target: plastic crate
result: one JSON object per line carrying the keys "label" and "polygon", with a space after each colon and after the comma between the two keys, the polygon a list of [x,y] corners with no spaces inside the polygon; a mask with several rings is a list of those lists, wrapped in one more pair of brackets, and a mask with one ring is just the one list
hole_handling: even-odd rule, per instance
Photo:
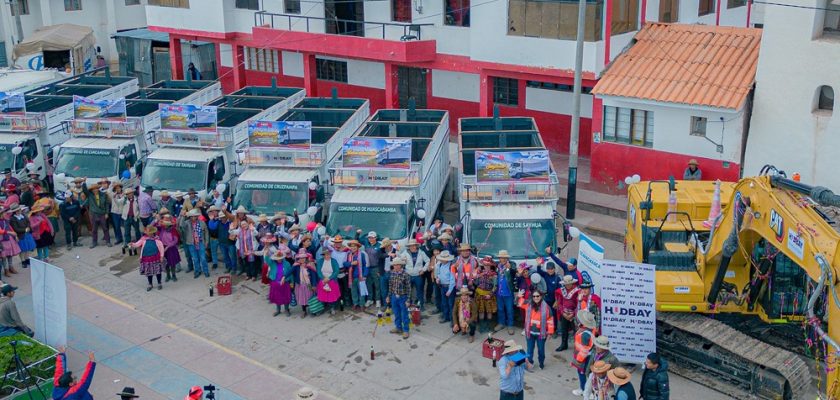
{"label": "plastic crate", "polygon": [[482,355],[484,358],[491,359],[499,360],[502,355],[504,343],[502,340],[498,339],[488,338],[482,342]]}
{"label": "plastic crate", "polygon": [[231,295],[232,291],[231,275],[225,274],[226,275],[219,276],[217,280],[216,289],[217,294],[221,296],[224,295]]}

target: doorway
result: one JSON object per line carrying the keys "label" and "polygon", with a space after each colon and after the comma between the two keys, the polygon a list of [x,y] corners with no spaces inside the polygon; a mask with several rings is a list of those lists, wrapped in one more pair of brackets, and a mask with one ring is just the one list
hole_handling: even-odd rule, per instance
{"label": "doorway", "polygon": [[428,70],[422,68],[402,67],[398,67],[398,93],[399,107],[404,109],[408,107],[409,99],[413,98],[415,102],[415,107],[421,109],[427,107],[427,100],[426,96],[427,90],[427,76]]}
{"label": "doorway", "polygon": [[326,0],[325,5],[326,33],[357,36],[365,37],[364,12],[364,1]]}

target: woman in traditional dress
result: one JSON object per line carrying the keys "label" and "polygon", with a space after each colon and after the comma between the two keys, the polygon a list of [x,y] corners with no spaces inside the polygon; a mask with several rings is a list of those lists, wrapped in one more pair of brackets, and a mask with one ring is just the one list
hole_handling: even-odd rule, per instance
{"label": "woman in traditional dress", "polygon": [[44,207],[41,205],[35,205],[30,216],[30,225],[31,231],[35,240],[37,253],[37,259],[44,261],[49,261],[49,247],[54,243],[54,228],[51,222],[44,213]]}
{"label": "woman in traditional dress", "polygon": [[331,315],[335,315],[335,310],[336,302],[341,298],[341,291],[337,279],[339,272],[339,265],[337,261],[331,257],[331,251],[328,245],[322,248],[323,259],[318,260],[316,268],[319,281],[317,284],[317,299],[328,307]]}
{"label": "woman in traditional dress", "polygon": [[308,313],[307,307],[310,297],[314,294],[313,287],[318,281],[318,277],[315,264],[311,255],[302,246],[296,255],[292,273],[293,286],[296,302],[302,306],[303,313],[302,318],[306,317]]}
{"label": "woman in traditional dress", "polygon": [[476,297],[478,313],[478,329],[480,333],[492,328],[495,319],[494,317],[497,310],[497,303],[495,294],[497,282],[497,275],[495,271],[495,263],[491,256],[485,256],[480,263],[476,279]]}
{"label": "woman in traditional dress", "polygon": [[160,239],[164,246],[164,253],[166,276],[166,282],[173,281],[177,282],[176,269],[181,260],[179,251],[180,241],[180,236],[177,228],[169,217],[159,220],[159,224]]}
{"label": "woman in traditional dress", "polygon": [[5,270],[5,276],[10,276],[10,274],[17,274],[17,272],[13,266],[13,260],[15,256],[19,255],[21,251],[18,242],[17,235],[11,225],[10,220],[15,209],[13,208],[4,211],[0,219],[0,245],[2,245],[2,258]]}
{"label": "woman in traditional dress", "polygon": [[146,276],[148,283],[147,292],[152,290],[153,276],[156,276],[158,290],[162,290],[162,285],[161,281],[163,266],[163,259],[165,251],[162,241],[156,237],[157,229],[154,225],[150,224],[145,228],[143,237],[129,246],[140,249],[140,274]]}
{"label": "woman in traditional dress", "polygon": [[12,207],[15,211],[10,220],[10,223],[18,238],[18,245],[20,249],[19,257],[20,257],[23,268],[28,268],[30,253],[36,249],[36,244],[31,232],[30,221],[26,214],[27,208],[19,204],[16,208]]}
{"label": "woman in traditional dress", "polygon": [[281,314],[282,310],[285,309],[286,316],[290,316],[291,291],[290,282],[292,278],[292,268],[290,263],[286,260],[286,256],[289,251],[287,246],[283,246],[279,250],[269,257],[267,263],[269,263],[269,276],[271,280],[269,292],[269,301],[276,305],[275,317]]}

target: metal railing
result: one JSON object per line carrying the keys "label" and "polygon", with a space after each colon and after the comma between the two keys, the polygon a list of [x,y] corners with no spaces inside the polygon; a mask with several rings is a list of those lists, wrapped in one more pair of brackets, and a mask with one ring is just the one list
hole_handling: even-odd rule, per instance
{"label": "metal railing", "polygon": [[[255,13],[255,27],[269,27],[275,29],[281,29],[292,30],[300,20],[305,21],[305,32],[311,32],[312,27],[310,21],[320,21],[324,23],[323,31],[314,33],[322,33],[366,37],[373,37],[367,35],[367,31],[377,30],[381,32],[381,39],[389,39],[386,34],[386,28],[402,29],[401,41],[421,40],[421,29],[425,26],[435,26],[430,23],[424,24],[381,22],[374,22],[321,17],[316,17],[293,14],[280,14],[263,11],[259,11]],[[330,32],[328,27],[332,27],[335,32]]]}

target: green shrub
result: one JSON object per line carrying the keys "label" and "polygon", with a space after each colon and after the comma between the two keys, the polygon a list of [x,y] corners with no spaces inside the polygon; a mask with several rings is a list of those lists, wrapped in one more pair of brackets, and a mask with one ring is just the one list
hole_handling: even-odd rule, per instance
{"label": "green shrub", "polygon": [[[0,383],[5,381],[4,386],[0,390],[0,398],[7,396],[15,390],[25,390],[28,385],[38,384],[46,380],[51,380],[54,372],[56,351],[49,347],[25,335],[19,333],[15,335],[4,337],[0,337],[0,366],[4,375],[13,356],[13,350],[9,342],[14,341],[19,341],[17,348],[17,353],[33,378],[24,383],[18,379],[16,372],[10,373],[8,377],[4,376],[0,379]],[[32,345],[24,345],[19,342],[25,342]]]}

